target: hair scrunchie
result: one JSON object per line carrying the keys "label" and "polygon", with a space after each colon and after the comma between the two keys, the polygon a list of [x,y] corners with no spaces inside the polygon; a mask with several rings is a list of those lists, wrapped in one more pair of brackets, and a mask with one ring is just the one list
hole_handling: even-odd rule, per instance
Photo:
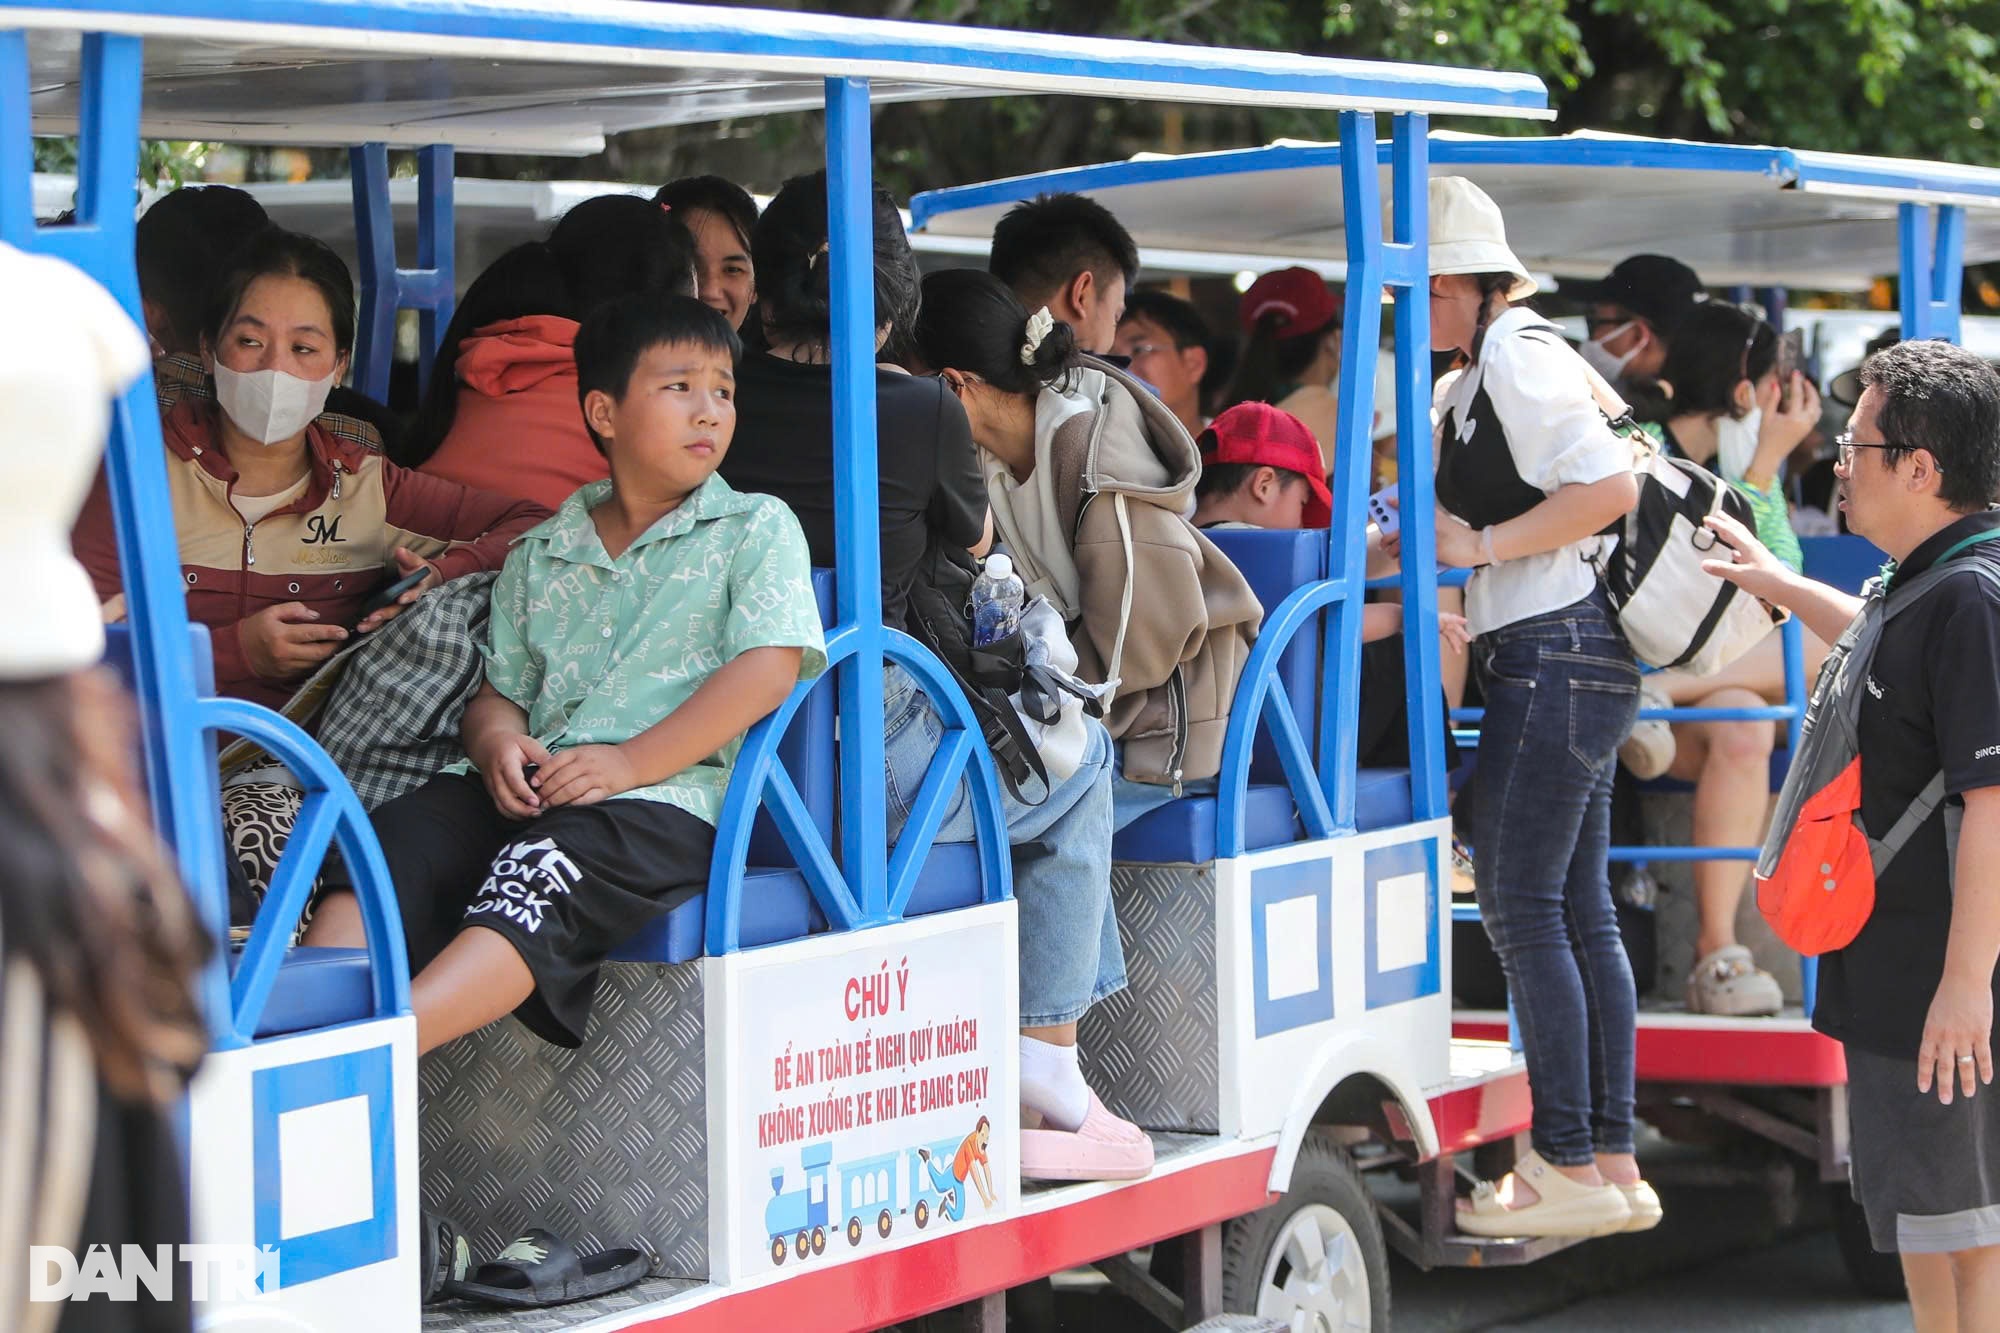
{"label": "hair scrunchie", "polygon": [[1037,351],[1054,326],[1054,318],[1047,307],[1043,306],[1028,318],[1025,328],[1025,338],[1020,353],[1022,365],[1033,366]]}

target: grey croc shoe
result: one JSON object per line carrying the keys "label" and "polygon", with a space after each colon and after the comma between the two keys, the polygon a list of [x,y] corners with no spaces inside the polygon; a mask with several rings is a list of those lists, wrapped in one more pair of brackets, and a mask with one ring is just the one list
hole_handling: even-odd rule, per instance
{"label": "grey croc shoe", "polygon": [[1750,950],[1742,945],[1731,945],[1713,952],[1700,960],[1688,978],[1686,991],[1687,1009],[1693,1013],[1734,1017],[1766,1017],[1778,1015],[1783,1007],[1782,992],[1776,980],[1768,973],[1757,968]]}

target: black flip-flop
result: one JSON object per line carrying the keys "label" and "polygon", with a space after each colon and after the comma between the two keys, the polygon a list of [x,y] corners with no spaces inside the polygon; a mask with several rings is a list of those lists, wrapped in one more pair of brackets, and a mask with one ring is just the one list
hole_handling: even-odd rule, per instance
{"label": "black flip-flop", "polygon": [[449,1218],[422,1210],[420,1214],[421,1233],[420,1258],[423,1302],[427,1304],[440,1299],[449,1284],[465,1277],[471,1266],[469,1242],[461,1229]]}
{"label": "black flip-flop", "polygon": [[543,1308],[602,1296],[622,1289],[645,1278],[653,1265],[652,1255],[640,1249],[620,1248],[580,1257],[566,1241],[543,1228],[529,1227],[493,1260],[481,1266],[468,1277],[444,1284],[446,1296],[514,1309]]}

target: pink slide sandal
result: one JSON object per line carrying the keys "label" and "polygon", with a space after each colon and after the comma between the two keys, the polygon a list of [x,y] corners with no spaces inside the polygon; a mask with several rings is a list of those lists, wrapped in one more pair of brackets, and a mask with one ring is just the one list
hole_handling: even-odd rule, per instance
{"label": "pink slide sandal", "polygon": [[1021,1174],[1024,1179],[1083,1181],[1136,1179],[1149,1173],[1155,1161],[1152,1140],[1138,1126],[1112,1115],[1093,1091],[1085,1120],[1074,1133],[1048,1129],[1024,1129],[1021,1134]]}

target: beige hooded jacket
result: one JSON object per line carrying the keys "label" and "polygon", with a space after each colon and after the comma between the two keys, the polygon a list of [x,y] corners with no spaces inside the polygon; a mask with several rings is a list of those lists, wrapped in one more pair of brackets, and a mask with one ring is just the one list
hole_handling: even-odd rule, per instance
{"label": "beige hooded jacket", "polygon": [[1048,597],[1064,617],[1079,657],[1078,676],[1092,683],[1119,682],[1104,721],[1122,744],[1125,777],[1166,786],[1216,775],[1234,691],[1263,613],[1244,576],[1187,518],[1201,469],[1197,446],[1178,421],[1146,387],[1106,362],[1087,357],[1066,382],[1044,391],[1037,402],[1036,471],[1022,483],[987,467],[996,523],[1031,591]]}

